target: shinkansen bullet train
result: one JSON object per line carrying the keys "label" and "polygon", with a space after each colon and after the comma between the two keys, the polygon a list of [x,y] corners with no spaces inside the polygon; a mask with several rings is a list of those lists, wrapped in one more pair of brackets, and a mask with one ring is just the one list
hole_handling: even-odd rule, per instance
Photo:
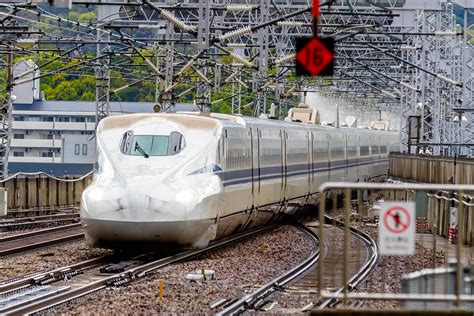
{"label": "shinkansen bullet train", "polygon": [[204,247],[211,241],[279,218],[282,214],[295,212],[304,204],[314,202],[318,186],[325,181],[354,181],[386,172],[389,151],[398,150],[398,137],[396,133],[362,129],[325,127],[317,125],[216,114],[178,113],[174,114],[139,114],[110,117],[101,121],[97,130],[98,162],[93,181],[83,193],[81,201],[81,216],[88,242],[92,245],[119,248],[131,244],[152,244],[164,248],[193,248]]}

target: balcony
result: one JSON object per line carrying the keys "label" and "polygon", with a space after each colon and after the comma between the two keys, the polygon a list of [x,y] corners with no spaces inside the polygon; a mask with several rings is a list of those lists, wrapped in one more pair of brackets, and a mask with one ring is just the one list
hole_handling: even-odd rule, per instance
{"label": "balcony", "polygon": [[11,142],[11,147],[15,147],[42,148],[61,148],[61,140],[59,139],[12,139]]}
{"label": "balcony", "polygon": [[12,126],[13,130],[52,130],[54,127],[54,123],[52,122],[29,121],[13,121]]}
{"label": "balcony", "polygon": [[95,123],[80,122],[55,122],[54,125],[54,129],[59,131],[60,130],[82,131],[90,130],[90,131],[94,129],[95,125]]}
{"label": "balcony", "polygon": [[13,130],[46,130],[67,131],[93,131],[95,128],[95,122],[50,122],[28,121],[14,121],[12,126]]}
{"label": "balcony", "polygon": [[61,163],[62,161],[61,157],[33,157],[29,156],[21,157],[15,157],[10,154],[9,158],[9,162],[15,162],[34,163]]}

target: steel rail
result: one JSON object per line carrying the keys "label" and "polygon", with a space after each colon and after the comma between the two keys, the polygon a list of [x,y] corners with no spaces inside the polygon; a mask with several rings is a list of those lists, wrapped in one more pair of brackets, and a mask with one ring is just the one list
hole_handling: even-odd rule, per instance
{"label": "steel rail", "polygon": [[61,219],[56,219],[46,220],[34,221],[15,223],[1,223],[0,226],[0,231],[12,231],[31,228],[32,227],[52,224],[59,223],[73,222],[77,222],[80,220],[78,215],[77,217],[73,217]]}
{"label": "steel rail", "polygon": [[61,214],[39,215],[34,216],[22,217],[13,218],[5,219],[0,220],[0,225],[7,224],[17,223],[22,222],[33,222],[33,223],[38,220],[50,219],[54,218],[63,219],[74,218],[79,217],[79,213],[65,213]]}
{"label": "steel rail", "polygon": [[[371,251],[371,256],[356,274],[351,277],[348,282],[347,287],[349,291],[353,291],[361,282],[367,278],[370,273],[374,270],[380,258],[377,244],[369,235],[351,226],[349,226],[351,233],[356,236],[366,244]],[[331,307],[337,304],[340,300],[334,297],[331,297],[319,304],[317,308],[322,309],[327,307]],[[339,226],[343,227],[344,223],[340,221],[325,215],[326,219],[334,223]],[[343,290],[343,288],[339,288],[334,294],[336,296],[340,294]]]}
{"label": "steel rail", "polygon": [[[68,241],[71,241],[77,239],[84,238],[84,232],[77,233],[72,233],[65,236],[55,238],[26,244],[19,246],[15,247],[11,247],[4,250],[0,250],[0,258],[6,256],[16,254],[21,252],[35,249],[53,245]],[[81,224],[76,224],[79,225]],[[21,239],[16,239],[19,240]]]}
{"label": "steel rail", "polygon": [[79,273],[82,271],[92,268],[110,260],[110,259],[114,257],[112,254],[103,256],[87,260],[81,262],[58,268],[51,270],[39,272],[34,272],[20,278],[16,278],[4,281],[0,283],[0,295],[4,295],[10,292],[14,291],[30,286],[36,285],[41,282],[47,278],[54,279],[58,279],[68,275],[72,273]]}
{"label": "steel rail", "polygon": [[[31,213],[40,213],[45,212],[58,213],[66,211],[69,211],[74,212],[74,210],[78,207],[74,205],[66,205],[68,206],[48,207],[38,207],[26,209],[16,208],[18,209],[9,209],[8,211],[8,215],[24,214]],[[4,181],[0,180],[0,184]],[[11,178],[10,176],[9,179]]]}
{"label": "steel rail", "polygon": [[[309,257],[304,261],[275,279],[264,285],[252,293],[245,296],[220,311],[217,315],[230,315],[239,314],[245,311],[245,310],[255,308],[256,305],[272,294],[301,276],[303,274],[316,265],[320,257],[320,247],[318,247],[316,251],[313,251]],[[307,227],[303,225],[298,225],[296,226],[310,236],[313,240],[319,244],[319,237]]]}
{"label": "steel rail", "polygon": [[[320,257],[320,246],[319,249],[315,252],[306,260],[297,266],[263,286],[254,292],[243,297],[219,312],[217,315],[230,315],[239,314],[248,309],[255,309],[258,303],[264,301],[264,299],[301,276],[318,262]],[[350,226],[350,230],[352,234],[358,236],[372,251],[372,256],[356,274],[349,280],[348,285],[349,290],[353,290],[362,280],[364,280],[373,269],[377,263],[379,258],[377,245],[373,239],[365,233],[355,228]],[[331,298],[322,303],[318,308],[323,308],[338,301]],[[319,241],[319,237],[306,227],[299,227],[308,233]],[[327,216],[326,217],[327,220],[335,222],[339,226],[344,227],[344,223]],[[337,293],[342,292],[342,288],[337,291]]]}
{"label": "steel rail", "polygon": [[16,234],[0,238],[0,244],[2,244],[2,242],[7,242],[38,236],[55,232],[64,231],[71,229],[78,228],[79,228],[83,225],[80,223],[76,223],[74,224],[64,225],[56,227],[48,228],[43,229],[26,233]]}
{"label": "steel rail", "polygon": [[0,231],[6,231],[17,230],[27,227],[40,226],[48,224],[68,222],[77,222],[80,220],[79,213],[73,213],[71,214],[65,214],[43,215],[39,216],[25,217],[14,219],[0,220]]}
{"label": "steel rail", "polygon": [[[153,274],[157,270],[168,265],[205,253],[209,251],[241,240],[265,231],[278,227],[278,225],[270,225],[222,239],[212,243],[207,248],[190,250],[146,263],[119,273],[104,277],[98,280],[93,281],[89,284],[80,286],[76,288],[70,287],[68,290],[60,292],[50,296],[36,300],[32,299],[22,304],[19,304],[12,308],[0,310],[0,314],[28,314],[38,312],[70,301],[101,290],[113,285],[127,283],[141,278],[148,275]],[[60,272],[61,268],[55,270]],[[31,276],[27,279],[31,280]]]}

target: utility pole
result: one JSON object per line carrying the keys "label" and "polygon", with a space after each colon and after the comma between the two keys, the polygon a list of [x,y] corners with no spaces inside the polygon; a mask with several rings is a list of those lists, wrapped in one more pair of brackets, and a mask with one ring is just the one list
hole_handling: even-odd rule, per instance
{"label": "utility pole", "polygon": [[[8,30],[15,30],[16,26],[16,21],[13,19],[5,18],[0,25],[0,33],[5,33],[0,35],[0,43],[4,48],[4,59],[0,59],[0,63],[4,62],[5,75],[4,90],[0,92],[0,118],[1,122],[0,135],[0,179],[5,179],[8,175],[8,162],[10,150],[10,145],[12,134],[12,106],[13,76],[14,46],[16,43],[16,37],[8,35]],[[14,15],[15,14],[14,10],[10,10],[10,14]]]}
{"label": "utility pole", "polygon": [[[95,67],[96,83],[96,126],[104,118],[110,115],[110,73],[108,55],[106,57],[98,59]],[[109,45],[105,43],[110,39],[107,32],[99,28],[97,30],[97,40],[96,51],[97,57],[107,54],[110,49]],[[98,9],[97,20],[103,23],[103,19],[107,19],[108,12],[107,8],[103,6],[99,6]]]}

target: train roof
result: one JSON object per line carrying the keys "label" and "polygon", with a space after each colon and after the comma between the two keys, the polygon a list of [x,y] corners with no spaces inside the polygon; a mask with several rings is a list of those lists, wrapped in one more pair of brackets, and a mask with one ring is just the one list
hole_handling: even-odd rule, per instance
{"label": "train roof", "polygon": [[[170,119],[184,125],[196,127],[196,123],[201,128],[216,128],[216,123],[224,128],[245,128],[249,125],[262,126],[260,127],[269,126],[291,129],[299,129],[303,128],[307,129],[324,131],[328,132],[335,131],[339,133],[358,133],[356,134],[366,133],[370,134],[377,133],[382,133],[393,134],[393,132],[346,127],[338,128],[331,126],[318,125],[295,122],[290,122],[273,119],[264,119],[217,113],[189,112],[177,112],[172,114],[154,113],[139,113],[126,115],[114,116],[104,119],[99,126],[101,130],[117,127],[125,128],[139,121],[145,120],[166,119]],[[189,119],[184,119],[183,116],[189,116]]]}
{"label": "train roof", "polygon": [[212,118],[218,120],[223,127],[245,127],[249,124],[263,126],[277,126],[287,128],[294,128],[301,129],[302,127],[314,130],[329,131],[336,131],[346,133],[351,133],[355,132],[360,133],[394,133],[394,132],[361,128],[344,127],[338,128],[333,126],[309,124],[305,123],[284,121],[276,119],[263,119],[252,117],[247,117],[238,115],[234,115],[218,113],[183,112],[176,112],[180,114],[186,114],[202,116]]}

